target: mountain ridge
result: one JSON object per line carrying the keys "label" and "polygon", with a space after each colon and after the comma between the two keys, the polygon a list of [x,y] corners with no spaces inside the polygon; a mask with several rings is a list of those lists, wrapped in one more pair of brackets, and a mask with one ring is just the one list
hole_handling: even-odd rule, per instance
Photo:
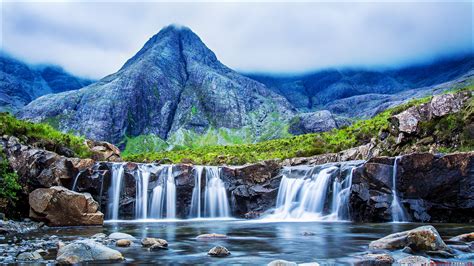
{"label": "mountain ridge", "polygon": [[0,51],[0,111],[7,111],[14,112],[35,99],[43,95],[77,89],[92,83],[92,80],[78,77],[71,74],[65,71],[61,67],[53,65],[30,65]]}
{"label": "mountain ridge", "polygon": [[93,139],[99,139],[119,143],[126,136],[135,136],[152,134],[164,139],[177,132],[189,130],[204,134],[209,128],[224,128],[233,129],[247,127],[258,135],[264,134],[260,131],[271,119],[270,114],[276,114],[272,117],[283,122],[289,120],[293,114],[292,107],[284,98],[268,90],[264,85],[241,75],[222,64],[216,57],[189,28],[168,26],[147,41],[143,47],[117,72],[106,77],[93,84],[78,91],[39,98],[19,112],[19,117],[38,122],[56,118],[64,131],[72,130]]}

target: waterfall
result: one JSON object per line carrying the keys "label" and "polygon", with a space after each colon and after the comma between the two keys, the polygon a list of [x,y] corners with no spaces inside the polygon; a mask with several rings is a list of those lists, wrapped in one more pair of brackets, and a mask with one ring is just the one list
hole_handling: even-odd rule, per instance
{"label": "waterfall", "polygon": [[119,210],[120,196],[122,187],[124,170],[123,164],[119,163],[115,164],[112,164],[112,179],[111,186],[108,193],[109,197],[109,202],[107,212],[109,219],[116,220],[119,218]]}
{"label": "waterfall", "polygon": [[403,207],[402,207],[398,196],[397,193],[396,181],[397,175],[398,162],[400,158],[401,157],[397,156],[394,161],[392,179],[392,202],[391,206],[392,220],[394,222],[402,222],[407,221],[407,218],[404,211]]}
{"label": "waterfall", "polygon": [[337,196],[336,206],[335,210],[333,207],[333,213],[335,213],[338,220],[349,220],[350,218],[349,207],[349,201],[350,191],[352,183],[353,174],[356,167],[352,167],[350,170],[348,177],[345,178],[340,187],[341,189]]}
{"label": "waterfall", "polygon": [[146,219],[148,212],[148,186],[151,172],[143,165],[139,165],[138,170],[136,173],[136,188],[137,186],[136,195],[136,205],[135,213],[136,219]]}
{"label": "waterfall", "polygon": [[213,166],[208,166],[210,167],[205,167],[206,171],[206,184],[204,196],[205,196],[204,207],[204,213],[206,217],[229,217],[230,215],[228,200],[226,190],[223,182],[220,178],[220,168]]}
{"label": "waterfall", "polygon": [[202,166],[196,166],[194,169],[194,175],[195,185],[192,194],[192,198],[190,212],[190,217],[201,218],[201,180],[202,176],[203,168]]}
{"label": "waterfall", "polygon": [[173,173],[173,167],[169,165],[167,173],[166,190],[166,218],[171,219],[177,218],[176,217],[176,190],[175,181]]}
{"label": "waterfall", "polygon": [[349,213],[348,209],[350,188],[352,183],[352,175],[355,165],[349,165],[351,170],[342,172],[348,173],[342,180],[338,180],[335,176],[339,167],[334,164],[320,165],[322,166],[290,167],[285,167],[282,172],[282,177],[277,196],[276,207],[273,214],[268,215],[266,218],[275,219],[297,219],[320,220],[345,220],[349,219]]}
{"label": "waterfall", "polygon": [[[135,219],[175,219],[177,216],[177,189],[174,170],[176,168],[172,165],[137,164],[137,168],[132,172],[136,186],[135,211],[134,215]],[[208,217],[212,218],[223,217],[230,217],[230,208],[224,183],[220,177],[220,168],[215,166],[194,166],[192,170],[194,174],[194,185],[189,213],[189,217],[196,218]],[[124,163],[114,163],[112,166],[112,178],[110,188],[109,186],[107,215],[108,219],[119,220],[119,205],[124,183]]]}

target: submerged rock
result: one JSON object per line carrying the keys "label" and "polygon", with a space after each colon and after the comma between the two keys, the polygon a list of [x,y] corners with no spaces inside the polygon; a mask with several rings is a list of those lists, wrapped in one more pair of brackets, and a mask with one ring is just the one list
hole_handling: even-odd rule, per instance
{"label": "submerged rock", "polygon": [[380,239],[373,241],[369,244],[369,249],[384,249],[391,250],[402,249],[405,247],[409,247],[415,251],[450,251],[449,247],[444,243],[436,229],[432,226],[423,226],[414,229],[398,233],[392,234]]}
{"label": "submerged rock", "polygon": [[116,242],[116,246],[121,247],[127,247],[131,246],[132,242],[131,240],[127,239],[120,239]]}
{"label": "submerged rock", "polygon": [[215,257],[222,257],[229,256],[231,254],[228,249],[222,246],[216,246],[212,248],[212,249],[208,251],[208,255]]}
{"label": "submerged rock", "polygon": [[299,265],[297,263],[284,260],[274,260],[267,264],[269,266],[295,266]]}
{"label": "submerged rock", "polygon": [[33,252],[28,252],[20,253],[17,257],[17,261],[38,261],[43,259],[40,253],[35,251]]}
{"label": "submerged rock", "polygon": [[103,225],[103,215],[99,210],[99,204],[94,200],[90,194],[86,193],[78,193],[62,187],[57,186],[49,188],[42,188],[34,190],[29,196],[30,212],[30,217],[36,220],[43,221],[52,226],[81,225]]}
{"label": "submerged rock", "polygon": [[359,260],[355,263],[355,265],[360,266],[364,265],[379,266],[392,265],[393,262],[394,264],[394,260],[392,256],[388,254],[366,254]]}
{"label": "submerged rock", "polygon": [[453,237],[449,239],[449,241],[453,241],[468,242],[474,242],[474,232],[472,232],[470,233],[464,234]]}
{"label": "submerged rock", "polygon": [[206,240],[223,239],[227,239],[228,237],[226,235],[222,234],[211,233],[209,234],[202,234],[196,237],[196,239],[201,240]]}
{"label": "submerged rock", "polygon": [[145,247],[151,247],[155,245],[160,245],[158,246],[166,247],[168,246],[168,242],[166,240],[157,238],[143,238],[141,241],[142,246]]}
{"label": "submerged rock", "polygon": [[109,239],[116,240],[124,239],[131,240],[136,240],[136,238],[129,234],[118,232],[113,232],[115,233],[111,233],[108,237]]}
{"label": "submerged rock", "polygon": [[120,252],[113,249],[107,247],[92,240],[80,240],[72,243],[59,248],[56,260],[59,263],[73,264],[81,262],[94,261],[120,261],[125,259]]}
{"label": "submerged rock", "polygon": [[404,265],[429,265],[434,262],[429,259],[421,256],[408,256],[397,260],[398,265],[399,264]]}

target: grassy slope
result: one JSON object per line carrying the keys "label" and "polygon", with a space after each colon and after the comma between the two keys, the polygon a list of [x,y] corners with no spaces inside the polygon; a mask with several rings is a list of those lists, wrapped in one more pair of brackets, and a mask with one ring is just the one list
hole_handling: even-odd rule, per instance
{"label": "grassy slope", "polygon": [[22,143],[31,145],[48,150],[56,152],[64,146],[74,152],[75,156],[83,158],[89,157],[91,154],[89,149],[85,144],[85,140],[83,137],[79,137],[72,134],[66,134],[54,129],[53,127],[47,124],[37,123],[33,123],[16,119],[10,113],[0,113],[0,135],[8,135],[18,137]]}
{"label": "grassy slope", "polygon": [[[358,121],[350,126],[322,133],[307,134],[280,139],[265,141],[253,144],[245,144],[221,146],[206,146],[176,149],[162,152],[151,152],[136,154],[125,154],[124,160],[141,162],[168,159],[175,163],[185,160],[190,160],[199,164],[241,164],[271,159],[282,159],[296,157],[310,156],[327,153],[338,152],[342,150],[368,143],[372,137],[377,137],[381,131],[389,131],[390,122],[387,120],[392,116],[410,107],[431,101],[431,97],[424,98],[413,100],[405,104],[384,111],[371,119]],[[469,128],[465,126],[474,118],[474,104],[472,98],[470,104],[459,113],[447,116],[429,123],[422,124],[422,136],[436,135],[436,142],[441,144],[440,151],[466,150],[474,150],[474,143],[468,133]],[[459,145],[452,147],[449,140],[453,132],[457,132],[460,136]],[[387,150],[385,155],[394,155],[392,151]],[[474,90],[473,85],[463,89]],[[412,145],[417,143],[408,143]]]}

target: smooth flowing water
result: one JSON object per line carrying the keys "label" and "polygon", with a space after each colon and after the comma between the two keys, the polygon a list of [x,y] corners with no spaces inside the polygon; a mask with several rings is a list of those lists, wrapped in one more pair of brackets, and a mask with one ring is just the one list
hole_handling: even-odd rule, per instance
{"label": "smooth flowing water", "polygon": [[354,166],[348,172],[348,174],[341,179],[336,177],[338,167],[330,164],[317,166],[307,166],[287,167],[282,170],[282,178],[278,192],[276,207],[273,214],[268,215],[263,219],[288,220],[343,220],[349,218],[348,201],[350,187],[352,183],[352,170]]}
{"label": "smooth flowing water", "polygon": [[400,157],[396,157],[394,161],[392,179],[392,202],[391,206],[392,220],[394,222],[405,222],[408,221],[403,208],[401,205],[400,200],[397,193],[397,184],[396,180],[397,176],[398,164]]}
{"label": "smooth flowing water", "polygon": [[[159,223],[107,223],[102,227],[76,227],[52,228],[31,233],[23,236],[33,239],[47,235],[56,235],[61,240],[71,240],[80,237],[89,237],[97,233],[104,233],[121,232],[131,234],[138,239],[132,247],[121,248],[111,244],[111,248],[119,250],[125,256],[127,264],[202,264],[225,265],[236,264],[259,265],[267,265],[271,260],[282,259],[299,263],[318,262],[322,265],[335,264],[348,264],[354,261],[356,257],[367,251],[368,244],[372,241],[383,237],[389,234],[415,228],[422,225],[413,223],[356,224],[345,222],[283,222],[267,223],[247,221],[221,221],[202,220],[198,221],[163,222]],[[457,235],[474,231],[474,224],[433,224],[444,239]],[[169,248],[165,250],[149,251],[138,243],[142,237],[156,237],[166,239],[169,243]],[[206,254],[214,245],[222,245],[229,249],[231,255],[224,258],[213,258]],[[225,240],[213,241],[197,241],[196,236],[205,233],[215,233],[226,234],[229,238]],[[396,258],[408,255],[398,251],[392,254]],[[0,240],[5,243],[11,239]],[[463,261],[469,261],[468,257]]]}
{"label": "smooth flowing water", "polygon": [[122,179],[123,181],[124,168],[123,164],[112,164],[112,179],[110,188],[108,193],[109,197],[108,211],[107,211],[109,219],[115,220],[119,219],[119,210],[120,196],[123,184]]}
{"label": "smooth flowing water", "polygon": [[206,171],[206,182],[204,203],[204,207],[205,217],[230,217],[230,211],[229,204],[225,187],[224,183],[220,177],[220,168],[213,166],[208,166],[210,167],[205,167]]}

